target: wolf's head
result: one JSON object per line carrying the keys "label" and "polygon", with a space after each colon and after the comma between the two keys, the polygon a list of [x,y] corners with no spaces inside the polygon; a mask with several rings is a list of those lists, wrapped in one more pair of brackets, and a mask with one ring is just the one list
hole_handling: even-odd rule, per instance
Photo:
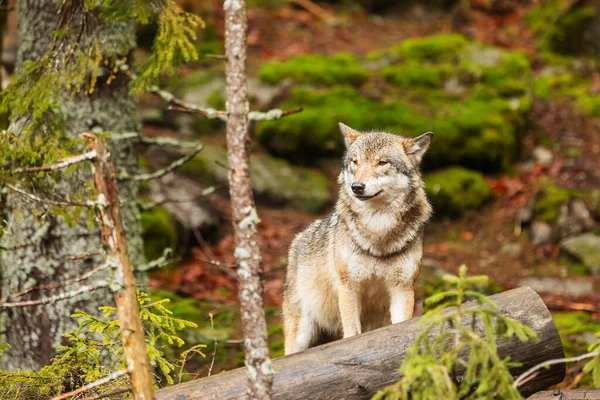
{"label": "wolf's head", "polygon": [[428,132],[416,138],[408,138],[392,134],[380,132],[361,133],[341,123],[340,128],[346,144],[346,153],[343,160],[343,167],[338,179],[342,191],[360,201],[370,201],[376,198],[383,200],[396,198],[400,195],[414,190],[422,185],[419,169],[420,162],[430,143],[433,133]]}

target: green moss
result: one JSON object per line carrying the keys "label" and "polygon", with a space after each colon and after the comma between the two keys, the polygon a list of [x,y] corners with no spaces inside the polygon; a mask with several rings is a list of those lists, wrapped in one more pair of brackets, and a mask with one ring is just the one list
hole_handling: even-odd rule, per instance
{"label": "green moss", "polygon": [[398,65],[393,65],[386,67],[381,72],[386,79],[402,88],[408,88],[417,86],[421,86],[429,88],[436,88],[440,87],[442,83],[452,73],[452,68],[449,64],[433,65],[424,65],[415,61]]}
{"label": "green moss", "polygon": [[549,182],[542,182],[543,189],[539,193],[533,208],[535,219],[549,223],[555,222],[559,215],[560,211],[560,206],[574,197],[580,197],[581,193],[577,191],[556,186],[553,182],[547,181]]}
{"label": "green moss", "polygon": [[562,16],[552,23],[542,41],[541,47],[563,54],[579,54],[583,52],[586,46],[584,36],[585,32],[585,28],[593,19],[595,15],[595,10],[591,7],[578,7],[560,15]]}
{"label": "green moss", "polygon": [[582,93],[581,95],[577,97],[577,101],[576,104],[578,108],[584,115],[596,117],[600,117],[600,96],[596,95],[590,95],[586,93]]}
{"label": "green moss", "polygon": [[[330,201],[330,195],[326,176],[309,168],[291,166],[284,160],[262,155],[252,154],[250,162],[250,170],[253,190],[258,197],[276,204],[288,204],[296,208],[303,209],[310,212],[317,212],[323,209]],[[194,178],[199,178],[210,184],[228,184],[227,169],[222,166],[227,163],[227,156],[225,148],[217,146],[206,145],[204,150],[189,162],[185,164],[179,169],[179,173]]]}
{"label": "green moss", "polygon": [[425,175],[426,192],[434,208],[434,212],[436,216],[443,216],[456,217],[468,210],[475,210],[481,207],[485,201],[492,197],[492,192],[481,173],[460,167],[452,167]]}
{"label": "green moss", "polygon": [[215,109],[220,110],[225,110],[225,102],[226,104],[225,96],[223,91],[219,89],[214,91],[207,97],[206,101],[207,105]]}
{"label": "green moss", "polygon": [[594,334],[600,332],[600,320],[593,319],[590,313],[583,312],[553,312],[552,317],[557,327],[565,350],[565,356],[570,357],[579,354],[585,353],[589,344],[586,340],[582,340],[581,335],[589,332]]}
{"label": "green moss", "polygon": [[296,57],[283,61],[275,61],[266,63],[261,66],[260,73],[260,77],[264,82],[271,83],[277,83],[288,78],[298,83],[306,83],[330,85],[339,84],[346,84],[359,85],[365,82],[368,77],[366,69],[358,64],[356,58],[349,54],[340,54],[332,57],[327,57],[316,55],[305,55]]}
{"label": "green moss", "polygon": [[141,220],[143,232],[144,248],[144,253],[147,260],[153,260],[161,256],[165,248],[175,249],[178,235],[175,221],[171,215],[162,207],[156,207],[148,211],[142,212]]}
{"label": "green moss", "polygon": [[454,59],[457,53],[461,51],[466,46],[468,42],[463,36],[456,34],[442,34],[423,38],[408,39],[404,41],[398,46],[393,49],[392,52],[403,58],[413,60],[425,60],[438,62],[445,61],[450,61]]}

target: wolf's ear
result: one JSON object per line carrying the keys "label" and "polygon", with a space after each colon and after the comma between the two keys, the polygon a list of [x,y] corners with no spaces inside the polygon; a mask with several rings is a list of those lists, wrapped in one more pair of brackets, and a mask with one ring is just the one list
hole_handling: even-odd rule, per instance
{"label": "wolf's ear", "polygon": [[346,147],[350,147],[354,142],[361,134],[361,133],[340,122],[339,124],[340,130],[344,137]]}
{"label": "wolf's ear", "polygon": [[420,163],[422,158],[429,146],[433,136],[433,132],[427,132],[413,139],[408,139],[405,143],[404,147],[406,153],[412,161],[416,164]]}

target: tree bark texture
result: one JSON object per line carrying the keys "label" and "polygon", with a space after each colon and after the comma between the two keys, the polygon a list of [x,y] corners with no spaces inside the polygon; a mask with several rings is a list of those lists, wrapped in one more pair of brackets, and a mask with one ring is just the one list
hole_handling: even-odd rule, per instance
{"label": "tree bark texture", "polygon": [[[0,265],[2,269],[2,292],[4,296],[28,287],[58,282],[79,276],[92,269],[102,261],[102,257],[80,260],[67,260],[67,256],[94,253],[102,249],[101,235],[97,227],[88,230],[86,218],[82,218],[82,223],[72,227],[51,219],[48,232],[39,243],[16,250],[0,252]],[[77,307],[95,316],[99,306],[114,304],[110,290],[102,290],[65,301],[38,307],[13,308],[3,313],[1,330],[12,349],[4,353],[3,367],[7,369],[19,368],[37,370],[48,363],[63,340],[62,335],[76,327],[76,322],[69,317]],[[139,130],[137,100],[129,94],[127,78],[118,76],[109,86],[101,76],[92,95],[78,94],[73,100],[65,91],[61,105],[65,115],[67,132],[74,137],[95,128],[118,135]],[[60,17],[55,0],[17,0],[19,40],[17,72],[21,70],[25,61],[38,59],[47,49],[50,42],[50,33],[57,28]],[[7,201],[8,227],[2,239],[4,246],[26,243],[41,226],[30,210],[40,206],[16,194],[10,194]],[[142,262],[143,247],[139,211],[136,204],[138,185],[134,181],[119,185],[123,220],[127,233],[129,255],[134,265]],[[135,47],[135,34],[133,22],[108,23],[95,19],[88,26],[88,35],[96,36],[104,54],[113,55],[120,49],[129,49],[128,53],[120,56],[131,56]],[[132,142],[121,140],[109,142],[109,149],[118,168],[134,175],[138,168],[137,153]],[[92,178],[89,174],[75,173],[71,178],[62,180],[55,188],[56,197],[64,197],[85,179],[89,182]],[[60,290],[55,291],[33,292],[22,300],[39,298],[57,294]],[[106,275],[100,273],[79,285],[88,285],[106,279]]]}
{"label": "tree bark texture", "polygon": [[248,397],[254,399],[270,399],[273,370],[268,353],[266,324],[263,303],[263,287],[260,277],[262,263],[258,243],[257,227],[258,219],[250,183],[249,161],[250,139],[248,129],[248,113],[249,109],[247,97],[246,68],[246,39],[247,27],[246,6],[244,0],[226,0],[224,4],[225,18],[225,31],[227,103],[228,118],[227,125],[227,138],[229,173],[229,182],[235,241],[236,245],[235,256],[238,264],[239,296],[244,336],[245,356],[248,384],[242,386],[247,388]]}
{"label": "tree bark texture", "polygon": [[118,287],[115,293],[115,297],[123,345],[131,380],[132,392],[135,400],[154,400],[153,377],[146,347],[145,337],[140,314],[134,275],[128,254],[124,228],[122,222],[116,181],[113,164],[102,140],[95,138],[90,138],[93,147],[98,154],[94,162],[95,169],[94,180],[98,194],[105,204],[97,209],[104,242],[110,250],[111,255],[119,262],[119,272],[113,284]]}
{"label": "tree bark texture", "polygon": [[531,396],[526,400],[595,400],[600,399],[600,390],[590,389],[559,390],[540,391]]}
{"label": "tree bark texture", "polygon": [[[421,318],[414,318],[405,322],[385,327],[346,339],[315,347],[302,352],[274,360],[273,399],[301,399],[322,400],[337,399],[369,399],[379,390],[399,380],[398,371],[408,348],[423,328],[419,323]],[[550,359],[563,358],[564,352],[559,335],[548,310],[539,296],[530,288],[519,288],[489,297],[498,307],[498,311],[532,328],[541,341],[522,343],[515,338],[511,342],[501,341],[497,344],[500,357],[510,356],[512,361],[521,362],[522,366],[511,371],[514,377],[533,366]],[[177,385],[157,391],[155,396],[159,400],[174,400],[245,399],[243,369],[237,369],[206,378]],[[523,393],[527,395],[547,388],[562,381],[565,373],[564,363],[543,370],[533,379],[521,387]],[[477,307],[472,303],[466,303],[470,307]]]}

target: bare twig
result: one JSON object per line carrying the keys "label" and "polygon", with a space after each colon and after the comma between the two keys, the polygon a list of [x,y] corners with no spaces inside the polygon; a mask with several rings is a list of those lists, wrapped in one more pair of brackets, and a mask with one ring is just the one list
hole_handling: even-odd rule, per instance
{"label": "bare twig", "polygon": [[88,400],[111,399],[113,395],[114,396],[125,393],[129,392],[132,390],[129,386],[125,388],[121,388],[105,394],[100,394],[84,398],[83,400]]}
{"label": "bare twig", "polygon": [[[228,117],[227,111],[222,111],[207,107],[201,107],[195,104],[178,98],[173,94],[167,91],[161,89],[156,86],[151,86],[145,90],[161,98],[168,103],[170,109],[177,111],[203,115],[210,119],[219,119],[223,121],[227,121]],[[273,109],[265,112],[255,111],[248,112],[248,119],[255,121],[277,120],[289,115],[295,114],[301,112],[303,108],[298,108],[289,110]],[[128,70],[124,73],[131,79],[135,79],[137,76]]]}
{"label": "bare twig", "polygon": [[52,171],[68,167],[77,163],[94,159],[97,155],[96,151],[94,150],[82,154],[69,157],[60,160],[54,164],[36,167],[27,167],[14,169],[9,171],[11,174],[26,173],[46,171]]}
{"label": "bare twig", "polygon": [[164,168],[148,174],[142,174],[133,176],[129,176],[125,174],[120,174],[119,179],[127,180],[140,181],[146,181],[161,178],[192,159],[194,157],[204,148],[203,144],[198,144],[194,150],[185,156],[178,159],[173,162],[168,166]]}
{"label": "bare twig", "polygon": [[0,299],[0,305],[4,304],[8,301],[22,296],[35,290],[45,290],[56,289],[62,287],[71,285],[75,283],[80,282],[84,280],[109,267],[114,266],[114,263],[107,261],[98,267],[93,269],[82,275],[62,282],[58,282],[45,285],[41,285],[34,287],[30,287],[23,290],[19,292],[14,293]]}
{"label": "bare twig", "polygon": [[148,211],[156,207],[169,203],[181,203],[194,202],[211,194],[217,189],[214,185],[203,190],[199,196],[192,197],[184,199],[166,199],[156,202],[148,203],[144,203],[139,205],[141,211]]}
{"label": "bare twig", "polygon": [[130,368],[125,368],[127,369],[120,370],[110,374],[103,378],[90,383],[77,389],[60,395],[53,398],[52,400],[62,400],[71,397],[89,390],[96,387],[103,385],[119,378],[120,377],[130,373]]}
{"label": "bare twig", "polygon": [[92,201],[82,202],[58,201],[56,200],[44,199],[23,190],[11,184],[5,185],[12,190],[30,199],[44,204],[57,206],[62,207],[96,207],[97,203]]}
{"label": "bare twig", "polygon": [[291,0],[289,1],[305,9],[309,12],[328,23],[333,22],[337,22],[336,17],[322,7],[309,0]]}
{"label": "bare twig", "polygon": [[145,264],[139,265],[135,268],[136,272],[142,272],[157,268],[161,268],[172,263],[179,261],[181,259],[177,258],[175,259],[169,258],[173,252],[171,248],[164,248],[162,256]]}
{"label": "bare twig", "polygon": [[63,260],[78,260],[92,258],[96,256],[101,255],[104,253],[100,251],[99,251],[97,252],[82,254],[71,255],[63,257]]}
{"label": "bare twig", "polygon": [[140,136],[139,139],[142,144],[151,145],[157,145],[162,146],[184,148],[193,149],[198,146],[198,142],[185,141],[181,141],[173,138],[167,137],[149,138]]}
{"label": "bare twig", "polygon": [[211,329],[213,333],[214,346],[211,363],[209,367],[208,375],[210,378],[212,371],[215,361],[218,344],[216,337],[214,333],[214,323],[213,314],[209,312],[209,315],[211,323]]}
{"label": "bare twig", "polygon": [[540,369],[553,365],[571,362],[575,362],[599,356],[599,354],[596,350],[579,356],[568,358],[557,359],[549,360],[534,366],[523,373],[518,377],[514,380],[513,387],[517,388],[534,377]]}
{"label": "bare twig", "polygon": [[100,282],[99,284],[81,287],[75,290],[63,293],[58,295],[36,300],[31,300],[18,302],[4,303],[0,304],[0,308],[9,308],[22,307],[42,305],[55,303],[55,302],[72,298],[84,293],[88,293],[99,289],[104,288],[109,286],[107,282]]}

